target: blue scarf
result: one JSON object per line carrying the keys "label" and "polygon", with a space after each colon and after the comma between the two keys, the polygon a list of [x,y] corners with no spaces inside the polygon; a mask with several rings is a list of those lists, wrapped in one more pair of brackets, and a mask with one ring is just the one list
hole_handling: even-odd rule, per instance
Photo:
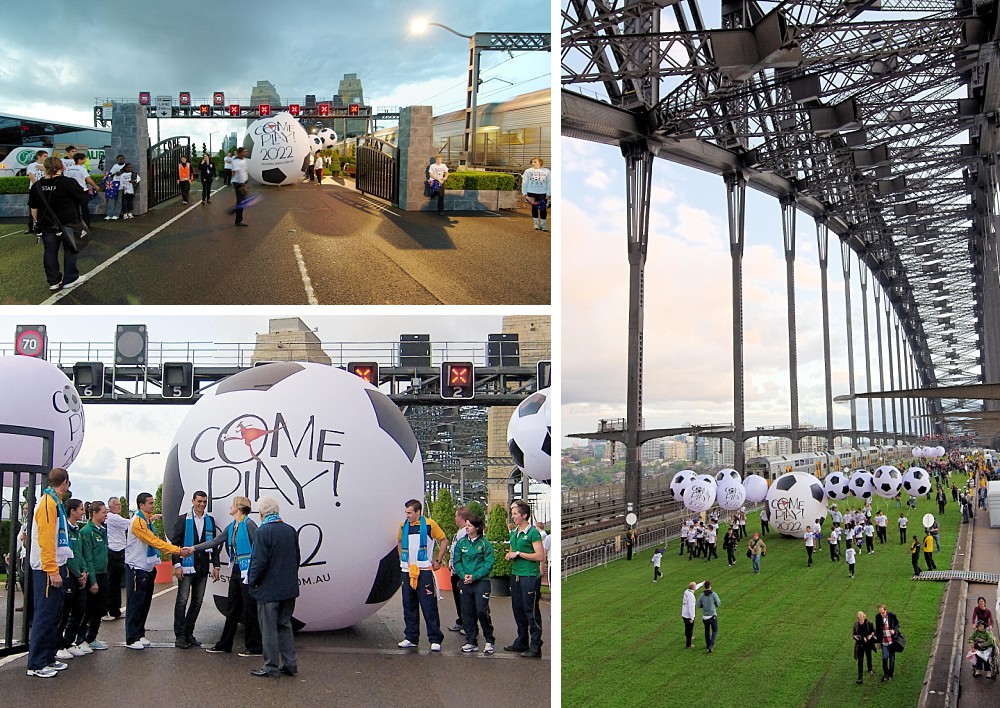
{"label": "blue scarf", "polygon": [[52,487],[47,487],[42,491],[55,502],[58,518],[57,533],[57,547],[62,548],[70,548],[68,536],[68,523],[64,507],[55,491]]}
{"label": "blue scarf", "polygon": [[[158,551],[152,546],[147,544],[147,558],[153,557],[158,555]],[[146,524],[150,529],[152,533],[153,530],[150,523],[141,510],[136,513]]]}
{"label": "blue scarf", "polygon": [[251,555],[252,551],[252,547],[247,528],[247,521],[245,518],[240,522],[234,522],[235,526],[233,532],[231,543],[235,550],[235,556],[242,578],[249,569]]}
{"label": "blue scarf", "polygon": [[[428,527],[425,516],[420,516],[420,542],[417,557],[418,561],[428,561],[428,550],[427,546],[428,534]],[[409,522],[405,520],[401,526],[401,531],[404,537],[407,541],[406,545],[402,545],[402,562],[409,564]]]}
{"label": "blue scarf", "polygon": [[276,522],[280,522],[281,520],[279,514],[275,513],[276,514],[270,514],[264,517],[262,521],[261,526],[269,523]]}
{"label": "blue scarf", "polygon": [[[194,539],[195,531],[193,506],[191,511],[187,517],[185,526],[184,541],[184,547],[190,547],[194,545]],[[214,526],[210,517],[206,513],[204,532],[205,536],[204,541],[206,542],[211,541],[214,537]],[[181,560],[181,564],[183,568],[194,568],[194,553]]]}

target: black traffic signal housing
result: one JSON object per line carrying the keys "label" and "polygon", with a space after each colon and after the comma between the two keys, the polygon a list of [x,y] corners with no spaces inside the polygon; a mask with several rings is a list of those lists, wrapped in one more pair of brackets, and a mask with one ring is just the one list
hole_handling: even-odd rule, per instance
{"label": "black traffic signal housing", "polygon": [[194,395],[194,366],[192,362],[164,362],[162,366],[161,392],[162,398],[191,399]]}
{"label": "black traffic signal housing", "polygon": [[475,395],[475,365],[471,362],[442,362],[441,367],[440,383],[441,389],[441,398],[446,399],[473,399]]}
{"label": "black traffic signal housing", "polygon": [[104,397],[104,364],[100,362],[76,362],[73,366],[73,382],[78,394],[81,399],[99,399]]}
{"label": "black traffic signal housing", "polygon": [[377,387],[379,384],[379,366],[377,362],[348,362],[348,371],[369,383]]}
{"label": "black traffic signal housing", "polygon": [[536,365],[536,371],[537,391],[551,386],[551,372],[552,364],[550,360],[539,360]]}

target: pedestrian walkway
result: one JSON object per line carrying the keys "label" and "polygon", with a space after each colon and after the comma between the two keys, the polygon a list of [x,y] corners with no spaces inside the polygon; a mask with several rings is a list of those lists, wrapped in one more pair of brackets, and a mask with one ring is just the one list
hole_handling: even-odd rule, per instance
{"label": "pedestrian walkway", "polygon": [[[997,583],[969,585],[965,612],[963,661],[961,662],[959,699],[957,705],[961,708],[994,708],[1000,704],[1000,681],[995,682],[984,677],[974,678],[972,664],[964,659],[964,655],[968,650],[968,639],[974,629],[971,623],[972,613],[979,597],[985,598],[987,607],[994,613],[994,622],[993,633],[997,634]],[[1000,528],[990,528],[988,511],[977,509],[974,521],[970,568],[974,572],[991,573],[995,574],[1000,573]]]}

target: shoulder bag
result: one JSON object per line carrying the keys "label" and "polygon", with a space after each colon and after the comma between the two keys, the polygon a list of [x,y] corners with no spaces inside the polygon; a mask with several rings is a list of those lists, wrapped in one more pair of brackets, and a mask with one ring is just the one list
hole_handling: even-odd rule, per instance
{"label": "shoulder bag", "polygon": [[896,653],[903,653],[906,645],[906,637],[898,628],[893,635],[893,639],[891,645],[891,649]]}
{"label": "shoulder bag", "polygon": [[64,246],[73,253],[79,253],[85,249],[89,244],[91,240],[91,232],[84,222],[79,217],[72,223],[67,225],[63,225],[52,209],[43,190],[39,189],[39,193],[49,215],[55,223],[59,232],[61,233]]}

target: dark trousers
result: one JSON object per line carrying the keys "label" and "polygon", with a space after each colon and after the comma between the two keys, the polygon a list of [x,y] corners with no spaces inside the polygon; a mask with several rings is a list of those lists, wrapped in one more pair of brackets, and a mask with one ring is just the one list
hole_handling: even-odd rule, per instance
{"label": "dark trousers", "polygon": [[872,671],[872,656],[873,650],[872,645],[866,642],[862,644],[856,645],[855,652],[857,656],[858,681],[862,680],[864,663],[867,658],[867,669],[870,674]]}
{"label": "dark trousers", "polygon": [[126,566],[126,644],[132,644],[145,636],[145,624],[151,604],[156,571],[142,571]]}
{"label": "dark trousers", "polygon": [[438,214],[443,214],[444,210],[445,190],[442,184],[439,188],[436,195],[437,203],[436,209]]}
{"label": "dark trousers", "polygon": [[[184,576],[178,581],[174,612],[174,634],[177,639],[184,639],[192,636],[202,606],[207,583],[208,575],[189,574]],[[187,606],[190,597],[190,607]]]}
{"label": "dark trousers", "polygon": [[854,577],[854,573],[855,565],[854,563],[849,563],[849,571],[850,577]]}
{"label": "dark trousers", "polygon": [[693,646],[693,637],[694,619],[688,619],[682,618],[684,624],[686,643],[686,647],[690,647]]}
{"label": "dark trousers", "polygon": [[895,652],[891,649],[891,645],[882,644],[882,656],[883,674],[891,678],[894,674]]}
{"label": "dark trousers", "polygon": [[232,652],[234,639],[240,622],[244,623],[244,633],[245,647],[248,652],[257,653],[262,651],[262,640],[256,603],[250,595],[248,586],[241,581],[239,568],[235,566],[229,581],[226,621],[221,637],[213,647],[226,652]]}
{"label": "dark trousers", "polygon": [[717,550],[717,543],[708,543],[707,546],[706,557],[706,561],[713,557],[718,559]]}
{"label": "dark trousers", "polygon": [[807,565],[810,566],[812,565],[812,559],[814,548],[813,546],[806,546],[808,561]]}
{"label": "dark trousers", "polygon": [[518,632],[517,638],[513,644],[517,647],[522,647],[540,650],[542,645],[542,623],[539,605],[541,582],[540,576],[516,576],[512,577],[511,589],[512,599],[512,609]]}
{"label": "dark trousers", "polygon": [[89,209],[90,196],[89,192],[85,192],[80,198],[79,205],[79,210],[81,218],[88,227],[91,223],[91,217]]}
{"label": "dark trousers", "polygon": [[213,180],[205,180],[203,177],[202,182],[202,201],[206,202],[210,201],[212,184]]}
{"label": "dark trousers", "polygon": [[182,180],[180,183],[181,196],[183,202],[188,202],[190,195],[190,188],[191,184],[190,181]]}
{"label": "dark trousers", "polygon": [[713,616],[709,618],[703,618],[703,622],[705,634],[706,649],[713,649],[718,631],[718,623],[717,616]]}
{"label": "dark trousers", "polygon": [[314,174],[316,183],[321,183],[323,178],[323,168],[316,168],[314,165]]}
{"label": "dark trousers", "polygon": [[679,556],[683,556],[685,552],[687,544],[687,540],[686,538],[682,538],[680,543],[679,544],[680,549]]}
{"label": "dark trousers", "polygon": [[[43,265],[48,285],[56,285],[62,282],[71,283],[80,277],[77,265],[77,254],[66,248],[61,236],[51,227],[47,227],[43,230],[42,237],[44,250],[43,255]],[[59,270],[59,249],[63,250],[64,273]]]}
{"label": "dark trousers", "polygon": [[626,552],[627,560],[630,561],[632,560],[634,549],[633,543],[626,542]]}
{"label": "dark trousers", "polygon": [[248,185],[245,181],[244,183],[233,183],[236,198],[235,219],[235,223],[238,224],[243,223],[243,208],[239,207],[241,202],[246,199],[248,192]]}
{"label": "dark trousers", "polygon": [[925,563],[928,570],[936,570],[936,565],[933,559],[933,552],[924,552]]}
{"label": "dark trousers", "polygon": [[232,173],[232,169],[224,169],[223,173],[224,181],[224,185],[228,185],[231,183]]}
{"label": "dark trousers", "polygon": [[865,535],[866,550],[870,552],[874,550],[874,537]]}
{"label": "dark trousers", "polygon": [[829,545],[830,555],[831,561],[837,561],[840,556],[839,548],[839,544],[830,543]]}
{"label": "dark trousers", "polygon": [[52,587],[47,574],[40,570],[31,570],[33,585],[33,614],[29,640],[28,670],[37,670],[54,664],[58,641],[58,630],[63,609],[64,589],[69,575],[63,565],[59,570],[63,580],[63,586],[59,588]]}
{"label": "dark trousers", "polygon": [[314,181],[315,176],[314,167],[314,163],[307,166],[306,176],[307,180],[311,182]]}
{"label": "dark trousers", "polygon": [[545,194],[528,193],[525,195],[534,201],[531,205],[531,214],[533,218],[547,219],[547,203]]}
{"label": "dark trousers", "polygon": [[456,617],[455,624],[464,627],[463,616],[463,604],[461,598],[460,590],[464,585],[462,578],[452,572],[451,579],[451,583],[453,591],[453,595],[456,611]]}
{"label": "dark trousers", "polygon": [[70,575],[68,580],[64,585],[64,601],[62,617],[59,627],[59,649],[67,648],[76,641],[76,637],[84,620],[86,605],[86,588],[79,588],[79,579]]}
{"label": "dark trousers", "polygon": [[108,550],[108,569],[106,601],[106,611],[108,615],[117,618],[121,616],[121,586],[125,571],[124,550],[116,551]]}
{"label": "dark trousers", "polygon": [[466,642],[477,646],[479,629],[481,626],[485,642],[493,644],[495,640],[489,605],[491,586],[489,577],[469,584],[462,583],[458,593],[461,599],[463,613]]}
{"label": "dark trousers", "polygon": [[943,514],[945,510],[945,500],[944,502],[943,500],[938,502],[939,508],[939,514]]}
{"label": "dark trousers", "polygon": [[283,666],[293,674],[298,670],[291,621],[295,605],[295,598],[274,602],[257,603],[258,620],[261,631],[264,662],[263,669],[273,676],[279,675],[279,669]]}
{"label": "dark trousers", "polygon": [[76,643],[85,641],[89,643],[96,640],[101,624],[101,619],[104,613],[107,602],[107,598],[109,577],[107,573],[98,573],[95,578],[98,589],[97,593],[87,590],[86,608],[84,621],[78,633]]}
{"label": "dark trousers", "polygon": [[439,643],[443,641],[443,635],[440,626],[433,572],[429,570],[421,570],[419,576],[416,589],[410,587],[409,573],[401,571],[402,600],[405,626],[404,635],[406,639],[414,643],[418,643],[420,634],[420,614],[423,614],[426,627],[428,640],[432,643]]}
{"label": "dark trousers", "polygon": [[134,207],[134,200],[135,194],[125,193],[122,197],[123,203],[122,210],[123,214],[132,214]]}
{"label": "dark trousers", "polygon": [[728,562],[731,565],[735,564],[736,561],[735,548],[734,546],[730,546],[725,550],[727,550]]}
{"label": "dark trousers", "polygon": [[919,555],[914,552],[911,556],[911,562],[913,567],[914,575],[919,575],[921,571],[919,565]]}
{"label": "dark trousers", "polygon": [[31,212],[29,207],[28,212],[27,229],[33,232],[37,230],[38,225],[36,221],[31,217]]}
{"label": "dark trousers", "polygon": [[768,520],[764,519],[761,519],[761,529],[762,535],[769,535],[770,529]]}
{"label": "dark trousers", "polygon": [[905,544],[906,540],[906,529],[904,528],[900,528],[899,530],[900,544]]}

